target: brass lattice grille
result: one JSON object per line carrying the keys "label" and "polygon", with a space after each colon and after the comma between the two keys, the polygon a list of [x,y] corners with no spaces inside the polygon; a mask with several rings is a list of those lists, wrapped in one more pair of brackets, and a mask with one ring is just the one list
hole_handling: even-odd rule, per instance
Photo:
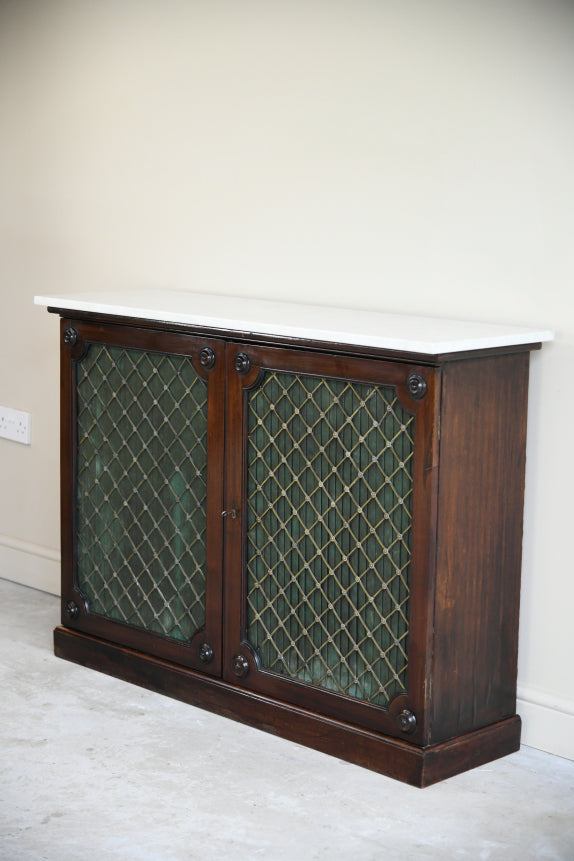
{"label": "brass lattice grille", "polygon": [[410,546],[414,417],[401,406],[394,388],[268,371],[260,387],[249,394],[248,492],[247,637],[258,653],[264,670],[384,706],[397,693],[406,689],[408,664]]}
{"label": "brass lattice grille", "polygon": [[78,534],[77,582],[89,601],[92,612],[179,640],[187,640],[205,624],[205,571],[207,394],[206,383],[195,372],[191,358],[92,344],[77,370],[78,431],[77,498]]}

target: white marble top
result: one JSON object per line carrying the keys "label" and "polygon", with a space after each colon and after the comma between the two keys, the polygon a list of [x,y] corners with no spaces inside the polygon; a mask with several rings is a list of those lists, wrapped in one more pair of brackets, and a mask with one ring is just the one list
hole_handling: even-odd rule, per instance
{"label": "white marble top", "polygon": [[553,340],[554,332],[539,329],[437,318],[412,316],[312,305],[169,290],[78,293],[65,295],[35,296],[35,304],[64,310],[133,317],[148,320],[260,335],[282,336],[433,355],[541,342]]}

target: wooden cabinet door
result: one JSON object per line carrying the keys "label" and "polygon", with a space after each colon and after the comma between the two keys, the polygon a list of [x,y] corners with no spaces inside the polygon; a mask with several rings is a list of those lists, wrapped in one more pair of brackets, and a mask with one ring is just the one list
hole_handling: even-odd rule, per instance
{"label": "wooden cabinet door", "polygon": [[225,376],[225,345],[217,340],[127,326],[62,320],[62,489],[63,621],[65,625],[138,650],[216,674],[221,674],[222,497]]}
{"label": "wooden cabinet door", "polygon": [[340,719],[419,742],[424,741],[429,650],[429,608],[432,580],[438,387],[433,369],[413,365],[235,344],[228,348],[225,619],[224,679],[237,685]]}

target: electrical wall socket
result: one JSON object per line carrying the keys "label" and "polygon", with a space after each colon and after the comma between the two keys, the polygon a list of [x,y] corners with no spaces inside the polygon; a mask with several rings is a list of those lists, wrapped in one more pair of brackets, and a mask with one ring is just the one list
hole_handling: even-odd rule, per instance
{"label": "electrical wall socket", "polygon": [[18,442],[27,445],[31,444],[31,414],[29,413],[2,406],[0,406],[0,437]]}

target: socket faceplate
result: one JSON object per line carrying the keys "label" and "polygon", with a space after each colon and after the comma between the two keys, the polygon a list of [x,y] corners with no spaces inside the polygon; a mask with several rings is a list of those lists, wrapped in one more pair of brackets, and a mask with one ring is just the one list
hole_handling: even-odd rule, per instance
{"label": "socket faceplate", "polygon": [[0,437],[27,445],[31,444],[31,414],[27,412],[21,411],[6,407],[0,405]]}

